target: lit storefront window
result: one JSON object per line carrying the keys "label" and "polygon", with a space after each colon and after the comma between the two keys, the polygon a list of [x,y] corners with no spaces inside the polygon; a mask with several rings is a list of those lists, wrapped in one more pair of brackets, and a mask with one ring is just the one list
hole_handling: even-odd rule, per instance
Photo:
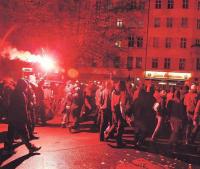
{"label": "lit storefront window", "polygon": [[191,73],[186,73],[170,72],[166,72],[150,71],[145,71],[145,78],[150,79],[161,79],[166,80],[164,79],[169,80],[187,80],[191,78],[191,76],[192,78]]}

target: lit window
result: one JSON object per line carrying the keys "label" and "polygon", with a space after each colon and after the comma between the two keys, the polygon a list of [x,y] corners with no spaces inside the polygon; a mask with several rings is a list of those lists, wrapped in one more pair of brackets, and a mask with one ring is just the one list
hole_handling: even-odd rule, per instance
{"label": "lit window", "polygon": [[140,69],[141,67],[142,69],[142,58],[140,57],[136,57],[136,68]]}
{"label": "lit window", "polygon": [[167,18],[166,27],[169,28],[173,27],[173,18],[169,17],[171,18]]}
{"label": "lit window", "polygon": [[171,48],[172,44],[171,46],[172,42],[172,38],[166,38],[165,43],[165,47],[167,48]]}
{"label": "lit window", "polygon": [[158,48],[159,46],[159,38],[158,37],[154,37],[153,40],[153,46],[154,48]]}
{"label": "lit window", "polygon": [[180,47],[183,48],[187,48],[187,39],[185,38],[181,38]]}
{"label": "lit window", "polygon": [[158,68],[158,58],[152,58],[152,68]]}
{"label": "lit window", "polygon": [[155,5],[156,10],[157,9],[161,9],[161,0],[156,0]]}
{"label": "lit window", "polygon": [[188,27],[188,18],[184,17],[182,18],[181,19],[181,27],[185,28]]}
{"label": "lit window", "polygon": [[164,61],[164,69],[170,69],[170,65],[171,59],[169,58],[165,58]]}
{"label": "lit window", "polygon": [[128,47],[134,47],[134,37],[133,36],[129,36],[128,39]]}
{"label": "lit window", "polygon": [[180,58],[179,61],[179,70],[184,70],[185,69],[185,65],[186,61],[184,58]]}
{"label": "lit window", "polygon": [[114,56],[113,63],[113,64],[115,68],[119,68],[120,66],[120,58],[121,57],[117,56],[115,58]]}
{"label": "lit window", "polygon": [[200,58],[197,58],[196,63],[196,70],[200,71]]}
{"label": "lit window", "polygon": [[123,21],[121,19],[117,19],[117,27],[121,28],[122,26],[123,28]]}
{"label": "lit window", "polygon": [[183,4],[182,4],[184,9],[188,9],[189,7],[189,1],[187,0],[183,0]]}
{"label": "lit window", "polygon": [[129,56],[127,58],[127,69],[132,69],[133,67],[132,62],[133,64],[133,57]]}
{"label": "lit window", "polygon": [[197,29],[200,29],[200,19],[197,19]]}
{"label": "lit window", "polygon": [[154,21],[154,27],[160,27],[160,18],[155,18]]}
{"label": "lit window", "polygon": [[169,9],[173,9],[174,7],[174,0],[168,0],[168,4],[167,8]]}
{"label": "lit window", "polygon": [[116,41],[115,44],[115,46],[120,48],[121,46],[121,41]]}
{"label": "lit window", "polygon": [[142,48],[143,46],[143,37],[137,37],[137,46],[138,48]]}

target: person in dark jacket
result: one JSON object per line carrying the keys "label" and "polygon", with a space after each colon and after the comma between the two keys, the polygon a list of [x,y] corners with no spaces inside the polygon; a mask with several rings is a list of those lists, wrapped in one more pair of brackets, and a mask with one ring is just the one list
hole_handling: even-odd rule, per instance
{"label": "person in dark jacket", "polygon": [[83,104],[82,101],[83,100],[80,89],[79,87],[75,85],[73,89],[71,90],[72,94],[71,112],[71,117],[72,123],[70,127],[69,126],[69,131],[73,133],[78,132],[80,128],[79,129],[80,117],[81,109]]}
{"label": "person in dark jacket", "polygon": [[176,90],[174,94],[174,98],[170,101],[169,100],[168,107],[170,114],[170,124],[172,132],[169,140],[169,144],[172,145],[176,144],[177,143],[178,133],[179,133],[181,128],[182,128],[182,122],[184,115],[184,106],[180,99],[180,91],[178,90]]}
{"label": "person in dark jacket", "polygon": [[21,79],[18,80],[18,81],[15,89],[11,95],[9,110],[8,117],[8,127],[7,140],[5,143],[5,150],[11,151],[11,153],[13,149],[12,145],[14,138],[15,131],[20,137],[21,137],[22,141],[26,146],[29,151],[29,153],[31,153],[39,150],[42,147],[37,147],[29,142],[29,133],[27,127],[28,121],[29,123],[27,108],[27,101],[26,92],[28,85],[25,80]]}
{"label": "person in dark jacket", "polygon": [[142,145],[146,137],[152,133],[154,125],[155,115],[152,108],[156,100],[155,99],[153,95],[154,91],[153,87],[151,87],[148,93],[142,87],[141,90],[140,90],[138,98],[134,101],[133,105],[134,109],[134,119],[135,135],[135,145],[138,146]]}
{"label": "person in dark jacket", "polygon": [[44,93],[43,88],[44,81],[40,81],[38,84],[38,86],[36,92],[35,91],[36,96],[37,106],[37,113],[39,116],[41,121],[41,125],[44,126],[46,125],[45,109],[44,97]]}
{"label": "person in dark jacket", "polygon": [[26,94],[27,102],[28,120],[29,121],[28,123],[28,127],[30,138],[31,140],[35,139],[39,139],[39,137],[35,136],[34,133],[36,118],[36,109],[35,111],[36,105],[36,99],[35,94],[33,88],[34,87],[33,84],[32,84],[28,81],[27,80],[28,88],[28,89],[26,93],[24,94]]}

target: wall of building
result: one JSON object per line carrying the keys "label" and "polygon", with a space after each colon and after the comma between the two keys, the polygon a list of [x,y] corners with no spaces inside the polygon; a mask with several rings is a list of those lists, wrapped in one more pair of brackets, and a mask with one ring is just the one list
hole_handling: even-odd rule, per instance
{"label": "wall of building", "polygon": [[[197,23],[197,19],[200,19],[200,10],[197,10],[197,4],[198,0],[189,0],[189,9],[182,9],[182,0],[178,0],[174,1],[174,9],[167,9],[167,0],[162,0],[162,9],[155,9],[155,0],[150,1],[146,0],[136,0],[136,7],[130,8],[132,0],[88,0],[84,1],[64,0],[53,0],[49,1],[43,0],[37,0],[33,1],[27,0],[1,0],[0,7],[0,36],[0,40],[4,39],[5,35],[10,31],[11,33],[6,38],[6,43],[21,50],[28,51],[35,53],[41,52],[41,47],[52,51],[56,54],[58,59],[65,68],[76,67],[83,74],[95,73],[93,69],[108,74],[112,72],[117,76],[125,77],[130,75],[133,77],[143,77],[146,70],[173,72],[187,72],[192,73],[194,79],[200,77],[199,71],[196,71],[196,59],[200,57],[199,52],[199,47],[191,47],[194,43],[195,39],[200,39],[200,29],[196,29]],[[164,60],[165,56],[171,58],[171,65],[170,69],[164,69]],[[186,58],[186,65],[184,70],[179,70],[179,58]],[[181,17],[188,17],[188,26],[185,28],[180,27]],[[180,38],[184,36],[187,40],[187,49],[180,48]],[[166,20],[167,16],[173,18],[173,24],[172,28],[166,28]],[[172,48],[165,48],[165,37],[172,38]],[[127,70],[127,56],[133,57],[132,64],[132,69]],[[153,48],[153,37],[159,37],[159,48]],[[142,57],[142,65],[140,69],[136,67],[136,57]],[[134,47],[128,47],[128,37],[134,36]],[[143,37],[143,46],[138,48],[136,40],[139,36]],[[158,58],[158,68],[152,68],[152,57]],[[154,18],[160,18],[160,27],[154,28]],[[119,68],[115,68],[114,63],[115,57],[120,57]],[[121,20],[123,24],[122,28],[117,26],[117,20]],[[121,47],[115,45],[117,41],[121,41]],[[145,5],[145,9],[141,8],[141,3]],[[2,43],[0,43],[0,48],[2,48]]]}

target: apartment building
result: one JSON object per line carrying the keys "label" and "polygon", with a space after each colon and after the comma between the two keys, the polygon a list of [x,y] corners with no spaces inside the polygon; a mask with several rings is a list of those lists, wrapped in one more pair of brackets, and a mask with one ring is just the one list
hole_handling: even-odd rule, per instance
{"label": "apartment building", "polygon": [[[92,19],[98,15],[98,19],[103,21],[99,21],[98,24],[106,28],[105,34],[95,35],[95,39],[104,39],[99,43],[104,44],[100,48],[96,46],[95,49],[100,51],[97,57],[95,56],[97,52],[94,52],[90,58],[96,64],[89,64],[85,65],[79,66],[79,69],[82,74],[96,74],[96,77],[110,77],[110,76],[122,78],[130,77],[135,78],[141,78],[159,80],[184,81],[190,79],[193,81],[200,81],[200,0],[129,0],[125,1],[115,0],[98,0],[93,4],[91,4],[94,14]],[[107,36],[105,41],[104,35]]]}

